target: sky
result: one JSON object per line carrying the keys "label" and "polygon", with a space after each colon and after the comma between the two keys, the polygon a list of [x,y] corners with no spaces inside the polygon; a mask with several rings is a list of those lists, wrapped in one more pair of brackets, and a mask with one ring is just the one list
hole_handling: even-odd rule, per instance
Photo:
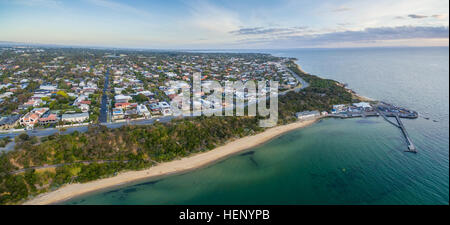
{"label": "sky", "polygon": [[443,0],[313,0],[210,0],[126,0],[0,0],[0,41],[47,44],[163,49],[252,49],[301,48],[319,48],[403,46],[449,46],[449,0]]}

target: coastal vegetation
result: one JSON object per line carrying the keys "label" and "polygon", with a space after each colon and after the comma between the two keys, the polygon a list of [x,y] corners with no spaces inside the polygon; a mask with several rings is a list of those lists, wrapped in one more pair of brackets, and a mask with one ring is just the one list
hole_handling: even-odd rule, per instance
{"label": "coastal vegetation", "polygon": [[[188,156],[192,154],[211,150],[232,140],[262,132],[266,129],[258,127],[260,117],[202,117],[175,119],[166,123],[157,122],[151,125],[144,125],[124,126],[119,128],[111,129],[98,125],[91,125],[86,133],[75,132],[65,135],[56,134],[41,138],[31,137],[26,134],[21,134],[15,140],[16,144],[15,150],[0,154],[0,204],[15,204],[42,193],[54,190],[67,183],[85,182],[113,176],[120,172],[128,170],[138,170],[148,168],[156,164]],[[321,78],[302,72],[292,60],[287,65],[311,85],[298,92],[291,92],[279,97],[279,124],[287,124],[296,120],[295,113],[306,110],[313,110],[330,111],[333,104],[350,103],[354,100],[349,92],[335,81]]]}
{"label": "coastal vegetation", "polygon": [[10,142],[11,142],[10,138],[8,137],[3,137],[5,138],[0,138],[0,147],[4,147]]}

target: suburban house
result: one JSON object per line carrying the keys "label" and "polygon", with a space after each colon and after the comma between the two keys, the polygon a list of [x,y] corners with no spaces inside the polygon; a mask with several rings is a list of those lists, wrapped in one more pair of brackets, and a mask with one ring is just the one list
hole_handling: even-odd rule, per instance
{"label": "suburban house", "polygon": [[166,102],[162,101],[164,102],[159,102],[159,105],[161,112],[164,116],[169,115],[173,114],[172,113],[170,105]]}
{"label": "suburban house", "polygon": [[135,93],[138,94],[142,94],[148,97],[151,96],[155,96],[153,95],[155,94],[150,91],[142,91]]}
{"label": "suburban house", "polygon": [[151,112],[155,114],[159,114],[160,112],[160,107],[158,103],[152,103],[151,105],[150,103],[150,108]]}
{"label": "suburban house", "polygon": [[32,127],[37,123],[39,122],[39,118],[50,109],[46,108],[37,108],[23,116],[20,120],[20,124],[24,126],[31,127]]}
{"label": "suburban house", "polygon": [[41,90],[50,91],[56,91],[57,89],[57,87],[53,85],[47,85],[44,84],[40,85],[39,89]]}
{"label": "suburban house", "polygon": [[88,104],[80,104],[79,107],[82,112],[88,112],[90,108]]}
{"label": "suburban house", "polygon": [[139,106],[138,104],[137,111],[138,115],[145,116],[147,118],[149,118],[151,116],[149,111],[145,105],[141,104]]}
{"label": "suburban house", "polygon": [[38,121],[39,117],[40,116],[34,113],[30,112],[24,115],[20,120],[20,124],[29,127],[33,127]]}
{"label": "suburban house", "polygon": [[68,114],[63,114],[61,118],[62,121],[67,122],[81,122],[85,121],[89,119],[89,114],[86,112],[82,113]]}
{"label": "suburban house", "polygon": [[112,111],[112,116],[114,120],[121,119],[125,118],[124,117],[124,113],[122,108],[113,108]]}
{"label": "suburban house", "polygon": [[121,95],[117,95],[113,98],[115,98],[115,102],[118,103],[129,103],[127,102],[133,98],[130,96],[119,94]]}
{"label": "suburban house", "polygon": [[0,129],[10,129],[15,127],[18,123],[21,115],[17,114],[18,115],[13,115],[5,117],[4,116],[1,120],[0,118]]}
{"label": "suburban house", "polygon": [[120,102],[121,103],[115,103],[114,106],[116,108],[126,109],[133,108],[137,107],[137,103]]}
{"label": "suburban house", "polygon": [[32,100],[32,99],[28,101],[23,104],[25,108],[32,107],[37,107],[41,105],[39,104],[46,104],[40,99],[36,99]]}
{"label": "suburban house", "polygon": [[42,125],[54,124],[58,122],[58,118],[56,114],[50,113],[50,114],[43,116],[40,118],[39,119],[39,124]]}

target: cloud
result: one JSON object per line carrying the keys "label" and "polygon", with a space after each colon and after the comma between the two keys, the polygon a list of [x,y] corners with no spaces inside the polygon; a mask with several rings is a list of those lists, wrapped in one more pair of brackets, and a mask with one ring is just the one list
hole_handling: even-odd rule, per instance
{"label": "cloud", "polygon": [[345,27],[353,25],[353,23],[345,22],[343,23],[337,23],[338,26]]}
{"label": "cloud", "polygon": [[300,26],[302,27],[279,28],[268,28],[260,27],[242,28],[238,30],[234,30],[229,32],[230,34],[241,35],[264,35],[271,34],[269,35],[276,34],[292,34],[297,33],[306,29],[308,27],[304,26]]}
{"label": "cloud", "polygon": [[426,18],[429,16],[414,14],[409,14],[408,17],[410,18],[417,19],[421,19]]}
{"label": "cloud", "polygon": [[349,11],[352,9],[350,8],[344,7],[341,7],[337,8],[331,11],[334,12],[342,12]]}
{"label": "cloud", "polygon": [[238,13],[216,5],[211,4],[205,1],[188,1],[187,4],[189,7],[187,23],[183,21],[184,24],[190,24],[195,28],[199,28],[203,31],[214,33],[218,35],[222,35],[227,33],[232,30],[238,29],[243,23],[240,21]]}
{"label": "cloud", "polygon": [[434,18],[441,19],[446,19],[448,16],[448,14],[436,14],[431,16]]}
{"label": "cloud", "polygon": [[[438,19],[444,19],[448,18],[448,14],[435,14],[431,16],[422,15],[414,14],[411,14],[407,15],[407,17],[415,19],[421,19],[430,17]],[[394,19],[405,19],[405,17],[403,16],[398,16],[394,17]]]}
{"label": "cloud", "polygon": [[424,39],[447,38],[449,37],[449,28],[444,26],[436,27],[414,26],[401,26],[399,27],[388,27],[368,28],[358,31],[346,31],[334,32],[311,35],[285,36],[281,36],[274,38],[267,38],[267,37],[252,39],[246,39],[242,42],[252,43],[279,44],[290,47],[297,46],[318,46],[336,43],[359,43],[363,42],[368,43],[378,41],[408,39]]}

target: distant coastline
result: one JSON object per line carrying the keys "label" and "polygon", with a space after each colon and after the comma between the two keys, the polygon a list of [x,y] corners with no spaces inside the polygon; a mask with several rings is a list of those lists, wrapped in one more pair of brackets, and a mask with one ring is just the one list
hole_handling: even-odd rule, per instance
{"label": "distant coastline", "polygon": [[93,182],[71,184],[65,185],[57,190],[40,195],[23,203],[26,205],[38,205],[53,204],[67,200],[72,198],[78,196],[110,187],[121,185],[131,182],[149,178],[168,175],[185,172],[205,166],[245,150],[255,147],[273,139],[285,133],[298,129],[306,127],[313,124],[322,118],[320,117],[312,120],[300,121],[284,125],[270,128],[263,132],[252,136],[249,136],[232,141],[222,146],[206,152],[197,154],[177,160],[162,163],[145,170],[124,172],[113,177],[92,181]]}

